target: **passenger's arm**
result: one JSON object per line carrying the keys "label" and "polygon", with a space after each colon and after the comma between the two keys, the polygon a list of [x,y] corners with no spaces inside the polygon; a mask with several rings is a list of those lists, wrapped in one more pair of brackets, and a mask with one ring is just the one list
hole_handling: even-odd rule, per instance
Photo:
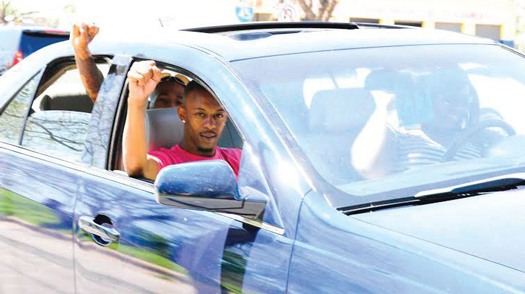
{"label": "passenger's arm", "polygon": [[155,89],[161,78],[161,72],[155,65],[155,61],[144,61],[134,63],[128,74],[129,90],[127,114],[124,131],[123,144],[124,169],[131,176],[140,176],[154,180],[158,171],[158,165],[156,160],[147,154],[148,150],[145,123],[145,115],[148,101],[148,97]]}
{"label": "passenger's arm", "polygon": [[99,32],[99,27],[92,25],[88,25],[82,22],[81,26],[74,24],[70,34],[70,38],[75,54],[75,61],[81,77],[82,82],[89,96],[93,102],[95,102],[103,80],[103,75],[96,65],[96,64],[89,50],[88,45]]}
{"label": "passenger's arm", "polygon": [[366,178],[378,178],[391,172],[395,164],[395,157],[397,154],[396,147],[396,142],[393,135],[393,131],[389,128],[388,121],[388,115],[394,99],[393,95],[382,91],[371,91],[376,103],[375,110],[352,145],[351,152],[352,163],[357,172]]}

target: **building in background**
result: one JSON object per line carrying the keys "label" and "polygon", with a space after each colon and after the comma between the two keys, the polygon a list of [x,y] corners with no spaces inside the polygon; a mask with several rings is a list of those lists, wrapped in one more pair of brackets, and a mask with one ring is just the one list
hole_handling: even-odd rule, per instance
{"label": "building in background", "polygon": [[[517,26],[522,10],[519,9],[519,0],[400,0],[393,1],[388,0],[340,0],[333,13],[332,21],[345,22],[365,22],[389,25],[405,25],[426,28],[448,30],[492,39],[498,42],[514,47],[517,37],[518,30]],[[272,0],[268,1],[257,1],[256,20],[268,20],[275,19],[279,11],[275,11],[277,2],[282,4],[286,2],[293,6],[293,2],[297,3],[298,0],[289,1],[285,0]]]}

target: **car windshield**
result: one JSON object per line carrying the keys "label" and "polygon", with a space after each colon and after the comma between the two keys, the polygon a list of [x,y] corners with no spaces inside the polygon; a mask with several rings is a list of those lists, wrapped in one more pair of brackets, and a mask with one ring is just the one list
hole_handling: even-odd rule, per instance
{"label": "car windshield", "polygon": [[497,45],[442,45],[398,46],[303,53],[242,60],[232,63],[243,79],[253,88],[255,95],[265,96],[272,104],[305,154],[322,177],[340,190],[370,202],[371,196],[383,199],[412,195],[420,191],[522,170],[525,160],[525,58]]}

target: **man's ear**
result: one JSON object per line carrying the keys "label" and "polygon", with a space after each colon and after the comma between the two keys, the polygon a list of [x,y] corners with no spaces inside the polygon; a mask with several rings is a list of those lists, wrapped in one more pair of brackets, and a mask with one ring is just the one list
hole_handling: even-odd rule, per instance
{"label": "man's ear", "polygon": [[186,115],[185,108],[182,106],[181,106],[177,108],[178,110],[178,115],[180,119],[184,124],[186,120]]}

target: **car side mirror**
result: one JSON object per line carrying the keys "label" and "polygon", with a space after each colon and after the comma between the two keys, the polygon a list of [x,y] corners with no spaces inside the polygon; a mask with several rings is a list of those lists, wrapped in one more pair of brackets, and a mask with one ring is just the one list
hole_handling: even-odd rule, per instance
{"label": "car side mirror", "polygon": [[262,199],[252,200],[250,201],[240,196],[236,177],[232,169],[225,161],[219,160],[207,160],[173,165],[163,168],[157,176],[155,183],[155,192],[158,203],[165,205],[194,210],[200,210],[227,213],[239,215],[252,219],[261,219],[267,201]]}

